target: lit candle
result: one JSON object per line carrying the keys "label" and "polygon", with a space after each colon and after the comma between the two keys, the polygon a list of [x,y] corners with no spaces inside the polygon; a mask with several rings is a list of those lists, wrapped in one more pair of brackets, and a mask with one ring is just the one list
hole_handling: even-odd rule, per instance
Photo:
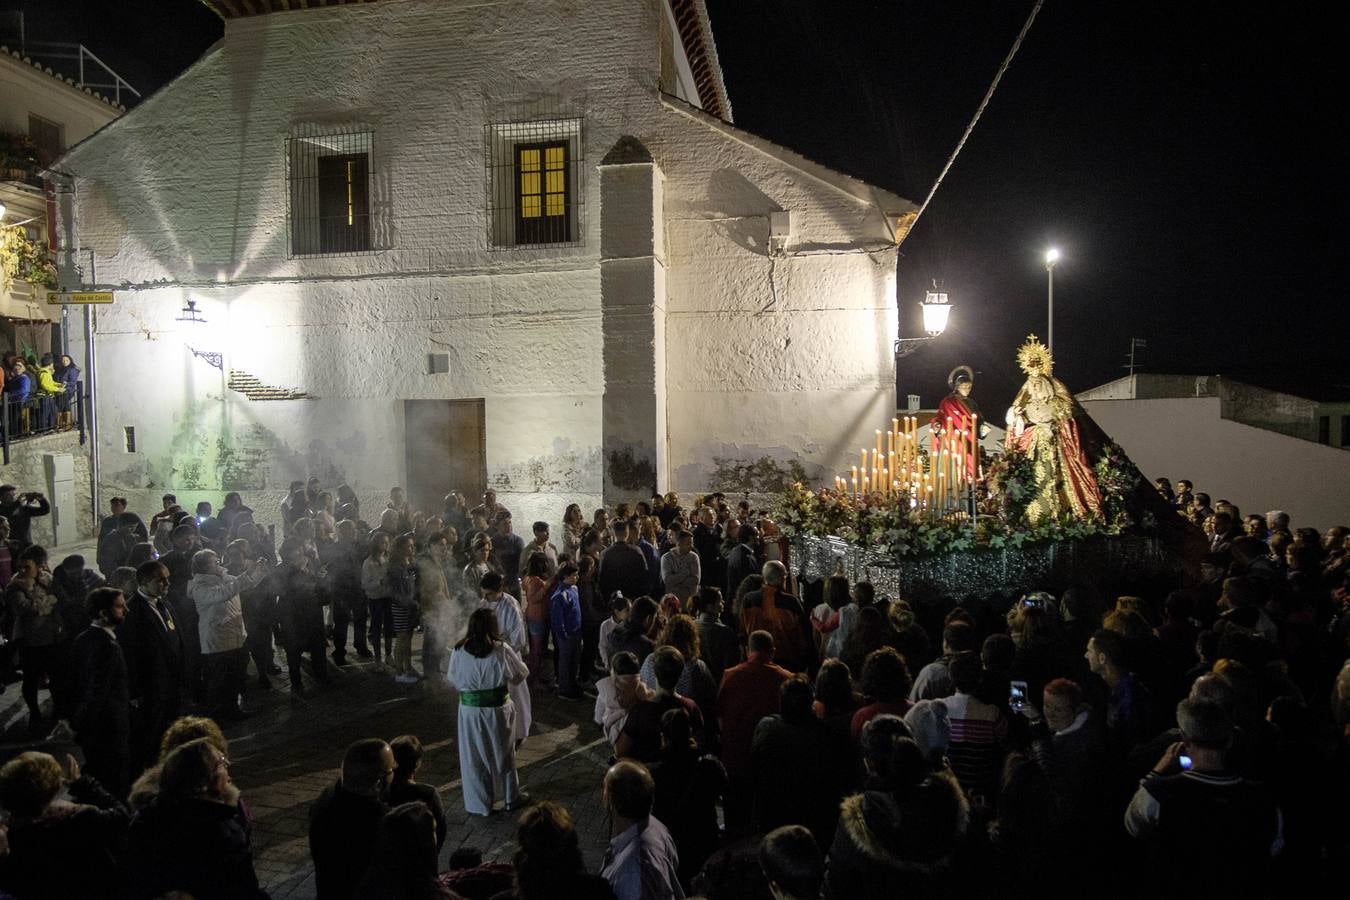
{"label": "lit candle", "polygon": [[858,467],[854,466],[851,469],[851,492],[854,496],[856,498],[858,491]]}
{"label": "lit candle", "polygon": [[978,477],[979,445],[979,424],[977,415],[971,415],[971,428],[970,439],[972,463],[971,468],[972,474]]}

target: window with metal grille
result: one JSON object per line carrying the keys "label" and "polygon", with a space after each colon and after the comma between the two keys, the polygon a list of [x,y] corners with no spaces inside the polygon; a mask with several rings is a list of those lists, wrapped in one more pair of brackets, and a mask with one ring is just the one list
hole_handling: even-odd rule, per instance
{"label": "window with metal grille", "polygon": [[52,122],[34,114],[30,114],[28,121],[29,136],[36,148],[39,165],[46,166],[60,156],[64,150],[62,127],[59,123]]}
{"label": "window with metal grille", "polygon": [[582,146],[579,119],[548,119],[487,126],[487,157],[489,201],[489,245],[496,248],[580,244],[583,232]]}
{"label": "window with metal grille", "polygon": [[289,220],[289,252],[291,256],[359,253],[372,249],[372,225],[370,191],[372,171],[373,131],[358,131],[303,134],[287,140]]}

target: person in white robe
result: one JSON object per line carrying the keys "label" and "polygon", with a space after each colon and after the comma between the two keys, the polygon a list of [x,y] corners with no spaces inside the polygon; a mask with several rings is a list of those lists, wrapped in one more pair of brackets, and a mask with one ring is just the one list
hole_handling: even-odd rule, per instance
{"label": "person in white robe", "polygon": [[529,803],[529,797],[521,790],[516,767],[514,729],[517,713],[510,690],[525,680],[528,670],[519,653],[501,639],[495,614],[487,609],[479,609],[471,615],[466,636],[452,650],[448,666],[448,679],[458,692],[458,749],[465,810],[471,814],[489,816],[495,799],[501,799],[508,811]]}
{"label": "person in white robe", "polygon": [[[527,654],[528,634],[518,602],[514,597],[502,591],[502,576],[491,571],[481,579],[481,608],[490,609],[495,616],[501,640],[523,658]],[[528,684],[523,681],[509,686],[509,690],[515,709],[514,739],[518,745],[528,736],[532,722],[531,696]]]}

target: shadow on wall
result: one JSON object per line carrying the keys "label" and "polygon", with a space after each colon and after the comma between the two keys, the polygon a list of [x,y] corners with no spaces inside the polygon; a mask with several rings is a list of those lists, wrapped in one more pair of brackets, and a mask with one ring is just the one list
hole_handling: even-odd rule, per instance
{"label": "shadow on wall", "polygon": [[611,450],[607,458],[606,477],[609,483],[621,490],[655,491],[657,482],[655,467],[645,453],[640,457],[635,454],[632,448],[626,448],[622,450]]}
{"label": "shadow on wall", "polygon": [[713,227],[714,232],[750,252],[764,256],[768,256],[768,215],[781,210],[780,205],[766,195],[738,170],[721,169],[712,173],[708,183],[707,209],[712,216],[720,218]]}
{"label": "shadow on wall", "polygon": [[794,483],[810,484],[807,468],[798,459],[791,459],[784,463],[767,456],[762,456],[752,461],[720,457],[713,457],[714,466],[708,480],[709,490],[729,493],[771,494],[783,492]]}
{"label": "shadow on wall", "polygon": [[[190,123],[166,140],[159,131],[123,131],[129,138],[122,143],[117,136],[99,145],[105,159],[90,159],[80,167],[92,173],[111,163],[112,158],[132,160],[113,188],[103,191],[125,234],[157,235],[163,242],[158,246],[144,245],[141,249],[161,267],[159,273],[125,273],[125,281],[150,277],[187,282],[216,281],[223,273],[232,279],[265,273],[251,271],[260,260],[275,262],[285,259],[286,228],[263,228],[262,197],[277,189],[273,179],[258,171],[259,158],[249,150],[250,113],[257,98],[263,46],[248,55],[221,47],[215,51],[216,58],[201,61],[162,96],[153,97],[141,113],[153,124],[155,116]],[[219,124],[232,118],[237,124],[234,140],[239,169],[228,189],[214,193],[226,195],[228,240],[222,240],[221,230],[190,218],[202,214],[202,171],[184,173],[202,161],[224,152]],[[215,116],[200,113],[203,98],[220,105]],[[186,146],[211,147],[210,152],[184,158]],[[189,97],[197,115],[181,116],[173,106],[187,107]],[[222,79],[229,93],[223,102],[217,86]],[[165,173],[191,174],[196,177],[165,178]]]}

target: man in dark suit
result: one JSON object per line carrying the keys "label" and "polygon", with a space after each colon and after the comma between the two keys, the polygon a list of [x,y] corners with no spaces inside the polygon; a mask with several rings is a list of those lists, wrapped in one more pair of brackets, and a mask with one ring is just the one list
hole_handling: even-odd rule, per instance
{"label": "man in dark suit", "polygon": [[118,797],[125,796],[129,785],[130,751],[130,703],[126,663],[115,630],[125,618],[127,606],[124,594],[115,588],[99,587],[89,592],[84,605],[92,623],[76,637],[72,648],[76,682],[76,699],[71,721],[86,759],[85,770]]}
{"label": "man in dark suit", "polygon": [[169,572],[159,561],[149,561],[137,569],[138,593],[131,600],[118,636],[127,668],[129,701],[132,712],[132,770],[137,771],[155,763],[158,753],[158,744],[164,732],[179,714],[183,658],[182,628],[166,601],[169,587]]}
{"label": "man in dark suit", "polygon": [[169,585],[166,599],[180,626],[180,635],[183,647],[183,689],[190,698],[199,702],[205,700],[201,675],[202,669],[198,614],[195,605],[187,596],[187,586],[192,577],[191,559],[202,546],[196,523],[186,518],[171,531],[172,550],[160,557],[159,561],[169,572]]}

